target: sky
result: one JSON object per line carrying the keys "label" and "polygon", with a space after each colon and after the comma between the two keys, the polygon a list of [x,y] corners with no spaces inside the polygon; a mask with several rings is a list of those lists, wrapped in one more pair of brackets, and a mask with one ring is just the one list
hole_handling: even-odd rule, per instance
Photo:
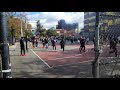
{"label": "sky", "polygon": [[28,20],[28,22],[32,25],[32,29],[36,29],[36,24],[37,20],[40,20],[40,22],[43,26],[44,28],[48,29],[52,27],[55,27],[56,29],[56,25],[57,25],[59,20],[62,19],[63,19],[67,22],[65,23],[79,23],[79,27],[82,28],[83,28],[84,24],[84,12],[26,12]]}

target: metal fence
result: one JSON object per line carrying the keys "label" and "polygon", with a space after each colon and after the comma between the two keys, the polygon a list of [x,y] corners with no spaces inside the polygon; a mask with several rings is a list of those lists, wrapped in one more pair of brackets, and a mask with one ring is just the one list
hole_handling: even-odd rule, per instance
{"label": "metal fence", "polygon": [[120,12],[100,12],[99,15],[99,46],[100,50],[99,63],[99,77],[102,78],[117,77],[119,77],[120,73],[120,60],[119,56],[120,50],[119,51],[120,47],[119,42],[117,44],[117,54],[119,55],[115,56],[115,52],[111,53],[110,52],[115,49],[109,47],[111,46],[110,43],[111,41],[114,37],[117,41],[118,40],[118,36],[120,36]]}

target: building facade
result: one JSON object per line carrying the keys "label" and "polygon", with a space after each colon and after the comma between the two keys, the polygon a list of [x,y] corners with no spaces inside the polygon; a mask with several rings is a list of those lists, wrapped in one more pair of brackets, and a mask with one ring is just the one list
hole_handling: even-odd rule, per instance
{"label": "building facade", "polygon": [[58,24],[56,29],[65,29],[66,24],[65,20],[61,19],[62,20],[58,21]]}
{"label": "building facade", "polygon": [[68,24],[64,21],[66,20],[61,19],[63,20],[60,20],[58,21],[58,25],[56,25],[56,29],[63,29],[70,30],[78,28],[78,23]]}
{"label": "building facade", "polygon": [[[119,15],[120,17],[120,12],[100,12],[99,22],[100,28],[99,27],[100,32],[104,32],[102,31],[106,32],[106,36],[110,35],[108,36],[112,35],[110,34],[119,35],[120,33],[120,29],[119,31],[120,26],[119,28],[120,24],[120,19]],[[95,34],[95,28],[96,16],[96,12],[84,12],[84,30],[83,28],[84,32],[84,36],[91,38],[89,39],[92,40]]]}
{"label": "building facade", "polygon": [[94,35],[95,27],[96,17],[95,19],[96,13],[94,12],[84,12],[84,30],[83,28],[84,32],[84,36],[91,38],[90,39],[91,41]]}

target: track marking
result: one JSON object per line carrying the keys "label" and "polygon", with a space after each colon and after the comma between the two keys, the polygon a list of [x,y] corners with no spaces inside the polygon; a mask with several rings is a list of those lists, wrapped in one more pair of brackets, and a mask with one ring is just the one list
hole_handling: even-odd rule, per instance
{"label": "track marking", "polygon": [[41,61],[45,63],[44,64],[48,66],[50,68],[52,67],[50,66],[39,56],[31,49],[30,49]]}

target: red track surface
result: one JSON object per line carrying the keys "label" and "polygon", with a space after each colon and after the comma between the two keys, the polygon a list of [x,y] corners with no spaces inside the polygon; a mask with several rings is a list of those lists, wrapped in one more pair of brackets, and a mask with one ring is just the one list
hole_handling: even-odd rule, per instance
{"label": "red track surface", "polygon": [[[83,53],[80,53],[78,48],[80,47],[77,45],[71,45],[73,46],[68,45],[68,46],[65,47],[77,47],[77,49],[69,50],[64,51],[66,52],[60,51],[55,51],[41,52],[37,52],[37,55],[41,57],[49,66],[54,67],[64,65],[74,64],[86,61],[89,61],[94,60],[94,54],[95,56],[94,51],[95,50],[91,50],[92,46],[93,45],[87,45],[86,48],[88,51],[85,53],[81,52]],[[110,51],[109,47],[105,47],[107,48],[104,48],[102,53],[101,56],[102,57],[112,57],[115,55],[113,54],[109,54],[109,50]]]}

